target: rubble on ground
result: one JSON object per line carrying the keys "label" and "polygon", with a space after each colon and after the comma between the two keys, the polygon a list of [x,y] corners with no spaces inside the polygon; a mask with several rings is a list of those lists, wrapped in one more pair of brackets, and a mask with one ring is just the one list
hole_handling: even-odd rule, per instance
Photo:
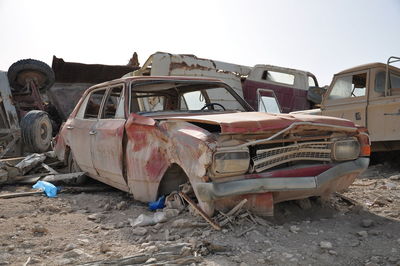
{"label": "rubble on ground", "polygon": [[[99,265],[150,264],[154,265],[175,264],[210,265],[317,265],[398,265],[400,261],[400,221],[399,217],[400,195],[400,182],[396,177],[400,171],[380,165],[373,166],[346,191],[333,197],[329,200],[313,199],[278,204],[275,209],[275,217],[265,219],[247,211],[244,200],[225,213],[219,212],[211,219],[222,228],[217,230],[176,192],[165,198],[165,208],[150,212],[147,206],[134,200],[127,194],[99,184],[97,190],[78,193],[60,193],[57,198],[30,195],[18,198],[0,199],[0,231],[0,264],[21,265],[25,263],[44,265],[51,259],[53,265]],[[0,195],[32,191],[31,185],[5,185],[1,188]],[[146,225],[135,225],[139,217],[154,217],[156,213],[166,219]],[[93,182],[76,190],[93,187]]]}

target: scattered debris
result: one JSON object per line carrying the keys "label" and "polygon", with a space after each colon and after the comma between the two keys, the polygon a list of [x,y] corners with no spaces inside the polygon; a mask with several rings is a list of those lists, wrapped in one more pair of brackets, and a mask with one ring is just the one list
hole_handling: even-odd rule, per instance
{"label": "scattered debris", "polygon": [[322,249],[332,249],[333,247],[332,243],[328,241],[321,241],[319,245],[321,248]]}
{"label": "scattered debris", "polygon": [[238,237],[240,237],[248,232],[253,231],[251,230],[255,229],[255,225],[254,225],[249,228],[243,231],[236,235]]}
{"label": "scattered debris", "polygon": [[152,217],[144,214],[139,215],[134,222],[132,219],[128,219],[130,220],[130,225],[133,227],[145,226],[152,225],[156,225],[154,224],[165,222],[167,219],[166,214],[163,212],[155,212]]}
{"label": "scattered debris", "polygon": [[165,196],[161,196],[158,200],[153,202],[149,202],[148,205],[150,210],[154,211],[158,209],[163,209],[165,206]]}
{"label": "scattered debris", "polygon": [[221,228],[219,224],[215,222],[199,207],[184,193],[183,192],[179,192],[179,195],[191,206],[210,224],[213,228],[217,230],[221,230]]}
{"label": "scattered debris", "polygon": [[344,195],[339,193],[335,193],[335,195],[341,198],[341,199],[349,204],[354,205],[363,205],[353,199],[350,198]]}
{"label": "scattered debris", "polygon": [[[186,207],[184,201],[180,195],[176,192],[173,192],[165,198],[165,204],[166,208],[171,209],[176,209],[180,211],[181,211]],[[183,193],[187,194],[190,190],[187,189],[186,190],[184,186],[181,190]],[[189,184],[190,188],[191,190],[191,186]]]}
{"label": "scattered debris", "polygon": [[193,245],[189,243],[179,243],[174,245],[167,245],[160,248],[157,253],[147,252],[141,252],[133,255],[115,259],[105,260],[99,260],[85,263],[78,265],[85,266],[90,266],[94,265],[98,266],[103,265],[133,265],[149,263],[152,265],[188,265],[192,263],[199,263],[203,261],[203,257],[193,255],[196,251],[197,247],[193,247]]}
{"label": "scattered debris", "polygon": [[[20,183],[33,184],[40,180],[43,176],[47,178],[41,180],[52,182],[71,179],[76,177],[76,175],[80,176],[85,174],[81,172],[79,173],[68,174],[64,175],[59,173],[48,164],[53,163],[55,159],[54,152],[50,151],[51,152],[40,153],[42,154],[34,153],[29,155],[25,157],[6,159],[0,160],[0,184],[4,183],[9,184]],[[49,163],[43,163],[47,160],[51,162]],[[56,162],[57,164],[60,162]]]}
{"label": "scattered debris", "polygon": [[39,164],[40,164],[46,159],[46,155],[44,154],[40,154],[34,153],[24,158],[22,161],[15,165],[15,167],[19,170],[21,175],[24,175],[35,167]]}
{"label": "scattered debris", "polygon": [[38,189],[38,190],[26,192],[12,193],[0,195],[0,199],[6,199],[19,197],[23,197],[28,196],[41,194],[43,193],[43,189]]}
{"label": "scattered debris", "polygon": [[51,183],[50,183],[46,181],[38,181],[35,185],[31,186],[33,187],[31,188],[40,189],[45,193],[47,197],[52,198],[56,197],[59,190],[58,188]]}
{"label": "scattered debris", "polygon": [[70,180],[81,177],[85,175],[85,172],[75,172],[77,173],[59,174],[48,175],[43,178],[42,181],[50,182],[65,181]]}

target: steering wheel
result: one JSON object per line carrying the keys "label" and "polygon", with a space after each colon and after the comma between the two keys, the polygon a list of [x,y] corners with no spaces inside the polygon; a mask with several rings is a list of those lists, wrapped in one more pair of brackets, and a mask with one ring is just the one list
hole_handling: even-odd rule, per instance
{"label": "steering wheel", "polygon": [[223,105],[222,105],[218,103],[207,103],[209,104],[205,104],[200,110],[204,110],[206,108],[214,106],[214,105],[219,106],[225,111],[226,110]]}

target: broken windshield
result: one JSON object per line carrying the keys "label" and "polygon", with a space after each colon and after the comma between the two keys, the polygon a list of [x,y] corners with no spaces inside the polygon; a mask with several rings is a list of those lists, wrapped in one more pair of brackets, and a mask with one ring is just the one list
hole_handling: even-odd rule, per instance
{"label": "broken windshield", "polygon": [[162,84],[151,84],[131,87],[130,111],[136,113],[171,112],[212,112],[235,111],[242,111],[249,110],[245,103],[243,103],[239,96],[225,87],[213,84],[187,84],[166,83]]}

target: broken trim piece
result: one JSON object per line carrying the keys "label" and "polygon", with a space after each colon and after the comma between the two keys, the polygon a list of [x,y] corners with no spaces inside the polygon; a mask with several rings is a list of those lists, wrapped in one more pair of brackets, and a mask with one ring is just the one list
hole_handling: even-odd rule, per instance
{"label": "broken trim piece", "polygon": [[331,128],[339,129],[344,131],[348,131],[355,132],[357,128],[351,127],[342,126],[323,124],[319,123],[305,122],[295,122],[288,127],[284,129],[265,139],[261,139],[245,143],[240,145],[223,147],[219,147],[218,150],[219,151],[231,150],[233,148],[237,149],[255,145],[266,142],[272,140],[286,132],[298,126],[303,125],[307,125],[320,127]]}

